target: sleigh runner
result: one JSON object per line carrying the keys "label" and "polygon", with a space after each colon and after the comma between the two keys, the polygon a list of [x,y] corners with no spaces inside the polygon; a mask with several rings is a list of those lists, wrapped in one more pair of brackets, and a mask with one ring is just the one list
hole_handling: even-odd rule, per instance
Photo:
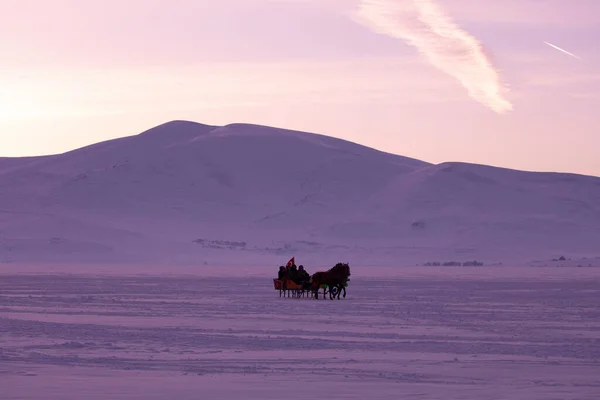
{"label": "sleigh runner", "polygon": [[[291,297],[308,297],[313,298],[315,293],[315,289],[311,287],[307,288],[292,281],[288,281],[285,284],[284,281],[277,279],[273,279],[274,289],[280,291],[280,297],[282,296],[291,295]],[[323,289],[323,296],[331,292],[332,296],[336,296],[340,290],[337,286],[333,286],[329,291],[329,285],[324,283],[325,284],[321,284],[317,290]],[[348,282],[344,283],[344,288],[348,287]]]}

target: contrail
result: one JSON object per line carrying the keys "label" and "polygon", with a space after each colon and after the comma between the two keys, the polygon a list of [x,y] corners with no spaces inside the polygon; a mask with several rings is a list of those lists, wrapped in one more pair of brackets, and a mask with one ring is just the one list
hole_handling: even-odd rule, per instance
{"label": "contrail", "polygon": [[559,47],[550,43],[544,41],[544,43],[564,53],[581,60],[581,58]]}
{"label": "contrail", "polygon": [[501,83],[499,75],[489,58],[485,53],[481,44],[477,39],[462,29],[447,16],[435,0],[362,0],[355,17],[357,21],[376,32],[400,39],[417,48],[433,66],[458,80],[465,87],[472,98],[498,113],[503,113],[513,109],[512,104],[502,96],[507,90]]}

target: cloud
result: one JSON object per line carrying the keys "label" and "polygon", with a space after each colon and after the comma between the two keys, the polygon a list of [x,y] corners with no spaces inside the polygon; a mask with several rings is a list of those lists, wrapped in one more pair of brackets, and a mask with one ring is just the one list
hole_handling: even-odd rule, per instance
{"label": "cloud", "polygon": [[356,21],[381,34],[401,39],[418,49],[431,65],[458,80],[467,91],[470,97],[498,113],[502,113],[512,110],[512,104],[503,96],[507,89],[502,85],[499,74],[477,39],[459,27],[434,0],[362,0],[358,10],[354,17]]}

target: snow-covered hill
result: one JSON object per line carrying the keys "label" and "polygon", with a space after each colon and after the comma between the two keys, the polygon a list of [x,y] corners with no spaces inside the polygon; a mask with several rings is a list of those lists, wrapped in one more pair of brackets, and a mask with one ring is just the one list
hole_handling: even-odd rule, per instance
{"label": "snow-covered hill", "polygon": [[524,172],[462,163],[430,164],[410,158],[384,153],[342,140],[315,134],[244,124],[217,127],[176,120],[131,137],[108,141],[59,155],[0,160],[0,262],[101,262],[241,264],[280,263],[295,255],[302,263],[329,263],[344,259],[360,263],[396,265],[432,262],[479,260],[486,262],[510,262],[551,259],[559,256],[593,257],[600,253],[600,178],[569,174]]}

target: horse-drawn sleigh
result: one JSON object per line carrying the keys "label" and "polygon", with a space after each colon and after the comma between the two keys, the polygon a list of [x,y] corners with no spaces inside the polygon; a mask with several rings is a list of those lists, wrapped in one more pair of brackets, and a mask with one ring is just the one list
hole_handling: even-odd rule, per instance
{"label": "horse-drawn sleigh", "polygon": [[[338,263],[329,270],[317,272],[308,279],[297,282],[287,272],[282,274],[276,279],[274,279],[274,289],[279,291],[280,296],[289,297],[305,297],[318,299],[319,295],[319,290],[323,288],[323,299],[328,292],[331,300],[335,298],[340,299],[343,290],[343,297],[346,298],[346,288],[348,285],[350,275],[350,269],[348,263]],[[293,266],[293,257],[285,268],[285,271],[289,271]]]}

